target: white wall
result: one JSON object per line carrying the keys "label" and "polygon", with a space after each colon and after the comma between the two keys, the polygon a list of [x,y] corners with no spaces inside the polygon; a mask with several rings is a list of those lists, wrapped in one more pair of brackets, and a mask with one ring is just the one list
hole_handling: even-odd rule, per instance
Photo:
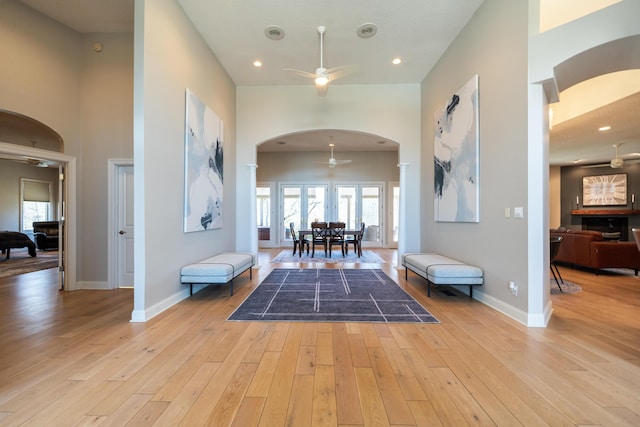
{"label": "white wall", "polygon": [[237,89],[238,150],[237,155],[238,199],[236,208],[238,225],[237,237],[239,249],[251,250],[250,230],[242,224],[249,223],[249,208],[251,204],[249,174],[246,164],[256,164],[256,145],[280,135],[316,129],[342,129],[373,134],[389,139],[399,144],[399,162],[409,163],[406,182],[407,190],[407,229],[411,230],[404,244],[408,251],[417,251],[420,247],[419,231],[421,226],[420,209],[419,203],[422,185],[420,178],[420,102],[418,85],[332,85],[326,98],[318,98],[312,85],[299,86],[244,86]]}
{"label": "white wall", "polygon": [[[180,284],[180,268],[185,265],[227,250],[234,250],[235,234],[235,109],[235,86],[185,15],[175,0],[136,0],[134,94],[135,224],[135,291],[133,321],[144,321],[189,295],[189,288]],[[218,115],[224,123],[224,225],[222,229],[183,234],[185,113],[185,92],[187,88],[193,92]]]}
{"label": "white wall", "polygon": [[[527,3],[507,0],[486,0],[422,83],[422,143],[425,148],[422,158],[423,172],[422,180],[426,183],[421,206],[425,226],[422,233],[422,251],[434,251],[479,266],[484,270],[485,284],[473,296],[523,321],[526,321],[527,303],[527,184],[527,56]],[[480,223],[446,223],[434,222],[433,158],[434,112],[445,104],[452,94],[467,82],[475,74],[479,75],[480,186]],[[513,209],[518,206],[525,207],[525,219],[505,218],[505,208]],[[515,281],[520,289],[519,296],[513,296],[508,288],[508,281]]]}
{"label": "white wall", "polygon": [[[81,246],[78,275],[80,280],[79,287],[106,287],[108,272],[108,239],[114,236],[108,236],[108,189],[107,176],[109,158],[133,158],[133,34],[87,34],[81,36],[80,54],[82,70],[80,84],[81,90],[79,103],[82,112],[81,131],[81,145],[78,155],[81,160],[81,178],[79,182],[78,194],[80,214],[77,226]],[[103,50],[99,53],[94,51],[93,45],[97,41],[103,45]]]}

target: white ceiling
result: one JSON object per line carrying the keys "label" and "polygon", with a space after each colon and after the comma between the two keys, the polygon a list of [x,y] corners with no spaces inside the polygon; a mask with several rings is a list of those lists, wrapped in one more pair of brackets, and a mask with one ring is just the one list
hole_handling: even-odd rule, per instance
{"label": "white ceiling", "polygon": [[[244,0],[238,1],[206,0],[177,0],[217,57],[236,85],[299,85],[311,82],[282,68],[292,68],[314,72],[320,61],[318,26],[325,25],[324,67],[351,66],[352,73],[331,84],[381,84],[420,83],[484,0]],[[554,126],[550,138],[550,164],[569,164],[578,158],[588,162],[603,162],[614,156],[613,144],[625,140],[624,153],[640,152],[640,124],[637,119],[640,96],[634,96]],[[104,32],[131,32],[133,28],[133,0],[19,0],[27,5],[81,33]],[[349,135],[339,131],[332,130],[308,134],[289,135],[261,145],[259,151],[304,150],[311,144],[328,144],[331,136],[337,148],[344,151],[398,149],[394,143],[379,144],[380,137],[365,134]],[[586,134],[593,126],[595,116],[604,121],[610,118],[626,123],[622,128],[616,127],[606,134]],[[366,23],[374,23],[378,29],[374,37],[364,39],[357,36],[357,28]],[[286,35],[280,40],[270,40],[265,35],[265,29],[273,25],[280,27]],[[264,62],[263,68],[255,68],[251,64],[256,58]],[[395,67],[390,60],[401,56],[403,63]]]}

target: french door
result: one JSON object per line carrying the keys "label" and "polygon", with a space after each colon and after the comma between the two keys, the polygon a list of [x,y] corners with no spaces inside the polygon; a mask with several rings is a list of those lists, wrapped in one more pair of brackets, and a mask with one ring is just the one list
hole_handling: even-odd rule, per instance
{"label": "french door", "polygon": [[276,197],[275,187],[273,183],[258,183],[256,186],[256,205],[257,211],[256,216],[258,231],[258,246],[268,248],[277,246],[277,231],[273,228],[278,226],[277,222],[273,223],[272,218],[276,218],[274,208],[278,205],[274,201]]}
{"label": "french door", "polygon": [[376,247],[381,247],[383,244],[383,237],[384,235],[382,217],[383,211],[383,184],[340,184],[335,186],[336,202],[336,216],[337,220],[345,222],[348,229],[359,229],[362,222],[365,222],[365,231],[363,237],[363,246]]}
{"label": "french door", "polygon": [[311,222],[318,221],[326,221],[328,209],[328,185],[306,184],[282,184],[281,187],[282,202],[281,209],[283,221],[281,225],[281,243],[287,242],[291,242],[290,227],[290,223],[293,222],[295,230],[306,229],[310,228]]}

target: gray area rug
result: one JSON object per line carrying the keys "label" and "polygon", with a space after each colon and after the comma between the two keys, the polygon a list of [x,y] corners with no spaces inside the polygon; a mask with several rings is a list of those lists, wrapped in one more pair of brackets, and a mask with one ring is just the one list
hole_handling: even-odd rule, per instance
{"label": "gray area rug", "polygon": [[3,278],[56,267],[58,266],[58,251],[48,252],[38,251],[36,257],[31,257],[28,253],[26,249],[12,249],[10,259],[6,260],[6,254],[0,254],[0,278]]}
{"label": "gray area rug", "polygon": [[297,253],[293,255],[291,250],[283,250],[270,262],[276,262],[280,263],[289,262],[303,262],[307,263],[311,262],[320,263],[384,263],[384,261],[373,251],[364,250],[362,256],[358,258],[357,254],[352,251],[343,257],[341,251],[332,251],[331,257],[324,257],[324,252],[322,249],[316,252],[314,257],[311,256],[311,251],[308,256],[304,251],[301,257]]}
{"label": "gray area rug", "polygon": [[560,290],[555,280],[552,277],[550,280],[550,293],[554,295],[571,294],[576,293],[582,291],[582,288],[578,285],[570,281],[564,280],[564,283],[560,281],[560,286],[562,289],[562,293]]}
{"label": "gray area rug", "polygon": [[229,316],[228,320],[239,321],[296,321],[319,322],[374,322],[397,323],[438,323],[440,322],[392,280],[381,269],[274,269],[241,305]]}

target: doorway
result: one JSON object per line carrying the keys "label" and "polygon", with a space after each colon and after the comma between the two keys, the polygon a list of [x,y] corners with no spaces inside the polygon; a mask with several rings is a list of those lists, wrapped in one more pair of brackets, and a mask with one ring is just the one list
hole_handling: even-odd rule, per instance
{"label": "doorway", "polygon": [[290,234],[290,223],[294,223],[294,230],[310,229],[312,222],[322,221],[326,221],[328,210],[328,186],[324,184],[282,184],[280,193],[281,209],[283,221],[280,225],[280,236],[281,246],[285,246],[293,240]]}
{"label": "doorway", "polygon": [[362,240],[363,247],[383,247],[383,242],[384,232],[382,219],[383,215],[383,184],[338,184],[335,191],[336,197],[336,218],[346,223],[347,229],[360,229],[361,223],[365,223],[365,228]]}
{"label": "doorway", "polygon": [[61,232],[61,244],[59,252],[59,263],[58,286],[60,290],[75,290],[77,286],[76,279],[76,159],[61,153],[13,144],[0,142],[0,155],[5,155],[13,158],[38,159],[51,165],[58,165],[60,171],[59,176],[59,193],[57,203],[58,216]]}

